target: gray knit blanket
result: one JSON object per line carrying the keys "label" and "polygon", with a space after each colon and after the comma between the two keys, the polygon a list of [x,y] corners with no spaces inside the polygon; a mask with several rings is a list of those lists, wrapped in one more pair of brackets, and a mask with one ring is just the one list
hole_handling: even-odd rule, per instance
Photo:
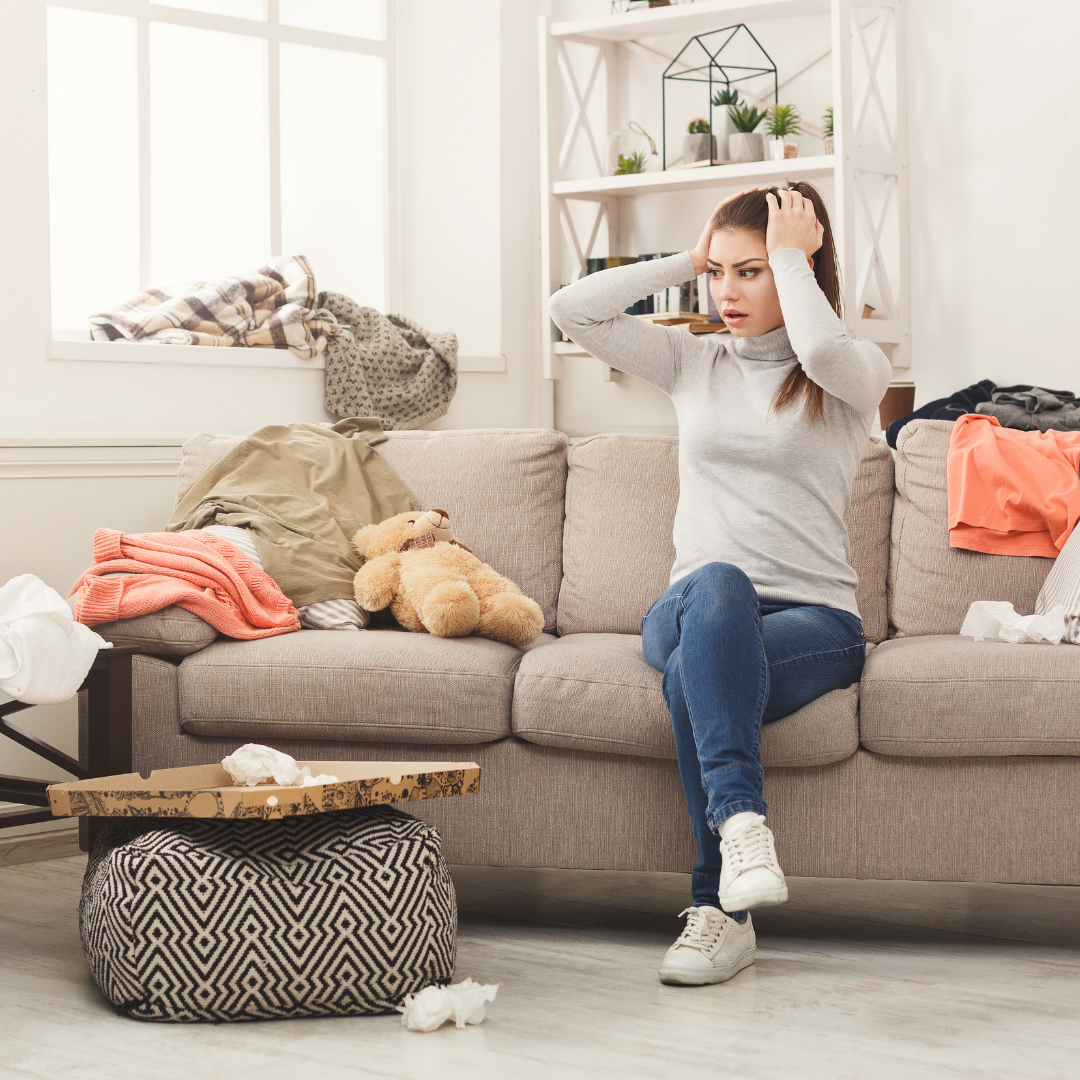
{"label": "gray knit blanket", "polygon": [[318,307],[333,313],[342,328],[327,345],[325,353],[325,405],[328,411],[340,417],[376,417],[384,431],[416,429],[446,414],[457,387],[457,338],[453,333],[431,334],[413,321],[398,315],[384,315],[372,307],[361,307],[345,295],[325,291],[318,297]]}

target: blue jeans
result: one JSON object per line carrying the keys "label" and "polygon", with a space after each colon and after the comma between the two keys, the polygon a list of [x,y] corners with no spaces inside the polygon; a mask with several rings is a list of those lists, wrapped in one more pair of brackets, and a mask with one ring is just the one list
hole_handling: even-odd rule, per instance
{"label": "blue jeans", "polygon": [[692,875],[694,905],[717,905],[721,859],[717,837],[719,823],[733,814],[749,810],[766,816],[760,748],[761,725],[792,713],[827,692],[849,686],[860,678],[867,642],[859,618],[843,610],[810,605],[761,604],[748,576],[732,564],[713,562],[678,580],[651,606],[642,623],[644,659],[663,674],[663,692],[671,714],[681,778],[700,860]]}

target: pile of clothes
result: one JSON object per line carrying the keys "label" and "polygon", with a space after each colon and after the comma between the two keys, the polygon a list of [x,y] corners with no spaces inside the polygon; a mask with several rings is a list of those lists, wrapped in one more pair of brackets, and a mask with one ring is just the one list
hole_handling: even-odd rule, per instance
{"label": "pile of clothes", "polygon": [[914,419],[956,420],[964,415],[973,413],[995,417],[1002,427],[1026,431],[1080,431],[1080,402],[1072,391],[1048,390],[1032,385],[997,386],[987,378],[947,397],[932,401],[889,425],[886,432],[887,444],[895,450],[899,430]]}
{"label": "pile of clothes", "polygon": [[97,529],[94,540],[94,564],[78,579],[70,592],[75,618],[87,626],[148,614],[175,605],[195,614],[222,633],[239,640],[253,640],[301,629],[363,629],[369,618],[355,601],[353,579],[361,563],[351,541],[357,530],[418,507],[409,490],[373,447],[387,439],[376,420],[359,416],[328,426],[311,424],[269,425],[249,435],[211,466],[184,492],[163,532],[129,536],[110,529]]}
{"label": "pile of clothes", "polygon": [[961,632],[976,637],[999,637],[1012,642],[1066,641],[1080,645],[1080,507],[1080,430],[1022,430],[1003,426],[997,417],[979,412],[961,415],[955,422],[947,457],[948,523],[951,547],[991,555],[1046,557],[1055,560],[1036,602],[1034,616],[1018,616],[1010,603],[974,602]]}

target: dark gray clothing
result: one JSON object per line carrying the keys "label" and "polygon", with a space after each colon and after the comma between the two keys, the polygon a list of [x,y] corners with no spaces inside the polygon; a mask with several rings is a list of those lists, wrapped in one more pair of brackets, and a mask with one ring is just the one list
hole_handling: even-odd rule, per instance
{"label": "dark gray clothing", "polygon": [[975,409],[977,413],[995,417],[1002,426],[1026,431],[1071,430],[1080,430],[1080,406],[1074,394],[1066,391],[1050,391],[1035,387],[1018,386],[1001,388],[992,393],[991,401],[978,404]]}

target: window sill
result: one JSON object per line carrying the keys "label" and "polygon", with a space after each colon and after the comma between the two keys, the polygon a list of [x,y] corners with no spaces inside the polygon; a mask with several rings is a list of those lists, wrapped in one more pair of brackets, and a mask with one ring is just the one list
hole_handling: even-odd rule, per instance
{"label": "window sill", "polygon": [[[90,339],[89,332],[57,331],[48,342],[46,354],[48,360],[102,362],[112,362],[229,367],[325,370],[325,360],[322,354],[305,361],[287,349],[173,345],[119,341],[95,341]],[[501,356],[458,356],[458,373],[471,372],[505,373],[507,357]]]}

